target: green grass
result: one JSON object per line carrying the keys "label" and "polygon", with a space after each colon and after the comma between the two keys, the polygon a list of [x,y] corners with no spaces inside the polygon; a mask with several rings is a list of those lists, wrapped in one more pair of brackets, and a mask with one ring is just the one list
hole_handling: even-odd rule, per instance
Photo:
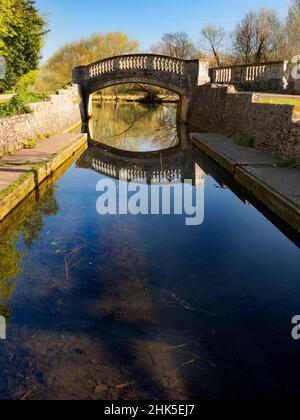
{"label": "green grass", "polygon": [[294,98],[272,98],[260,97],[259,99],[259,103],[269,104],[273,104],[290,105],[300,107],[300,99]]}

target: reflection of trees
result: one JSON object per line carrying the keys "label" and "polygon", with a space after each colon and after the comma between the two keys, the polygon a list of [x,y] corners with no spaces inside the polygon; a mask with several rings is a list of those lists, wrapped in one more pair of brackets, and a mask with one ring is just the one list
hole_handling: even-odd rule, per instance
{"label": "reflection of trees", "polygon": [[52,186],[45,193],[32,210],[32,211],[8,228],[0,237],[0,315],[10,318],[11,314],[11,309],[8,303],[15,289],[15,280],[18,274],[22,273],[22,267],[21,265],[23,257],[27,254],[17,251],[19,235],[23,235],[25,246],[30,247],[33,242],[40,239],[40,233],[44,224],[43,217],[56,214],[58,210],[58,206],[54,194],[55,190]]}
{"label": "reflection of trees", "polygon": [[172,147],[178,144],[178,140],[176,128],[176,106],[147,106],[139,104],[121,104],[117,107],[112,106],[112,104],[105,103],[100,107],[95,104],[93,112],[93,121],[94,125],[93,132],[93,139],[100,142],[116,148],[134,151],[160,150]]}

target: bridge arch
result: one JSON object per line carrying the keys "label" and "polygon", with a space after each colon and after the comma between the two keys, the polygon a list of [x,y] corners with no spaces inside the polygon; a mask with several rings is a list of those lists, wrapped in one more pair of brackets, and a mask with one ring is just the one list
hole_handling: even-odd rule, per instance
{"label": "bridge arch", "polygon": [[82,97],[84,106],[84,117],[87,121],[91,115],[91,95],[97,91],[116,85],[128,83],[133,83],[153,85],[166,89],[179,95],[181,99],[179,108],[180,118],[185,121],[189,102],[189,98],[198,86],[209,82],[209,64],[207,61],[193,60],[183,60],[167,56],[147,54],[134,54],[114,57],[99,61],[86,66],[77,67],[73,71],[73,82],[81,86]]}

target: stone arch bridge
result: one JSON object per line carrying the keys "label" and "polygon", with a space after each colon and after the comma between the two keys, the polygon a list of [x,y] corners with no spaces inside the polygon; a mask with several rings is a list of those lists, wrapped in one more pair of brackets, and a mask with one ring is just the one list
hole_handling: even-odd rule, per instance
{"label": "stone arch bridge", "polygon": [[84,116],[87,121],[91,115],[91,95],[99,90],[116,85],[128,83],[135,83],[152,85],[166,89],[179,95],[180,101],[178,116],[181,120],[186,121],[189,103],[189,98],[197,87],[209,82],[209,65],[207,61],[193,60],[189,61],[161,55],[143,54],[136,54],[113,57],[85,66],[78,67],[73,70],[73,82],[80,85],[81,89],[84,107]]}

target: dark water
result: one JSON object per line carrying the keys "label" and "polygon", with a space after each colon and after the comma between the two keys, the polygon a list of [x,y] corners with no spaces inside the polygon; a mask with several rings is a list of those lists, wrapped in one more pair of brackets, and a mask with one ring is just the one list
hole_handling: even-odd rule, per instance
{"label": "dark water", "polygon": [[[193,148],[150,157],[143,161],[114,155],[95,147],[78,157],[69,169],[65,168],[33,194],[1,225],[0,270],[0,313],[8,319],[7,341],[0,341],[0,399],[226,399],[286,399],[299,397],[300,343],[291,339],[291,318],[300,312],[300,254],[297,246],[249,202],[225,174]],[[181,176],[205,176],[205,222],[198,226],[185,226],[185,216],[100,216],[96,211],[96,202],[99,196],[95,186],[115,164],[115,168],[136,168],[151,177],[160,168],[175,170],[176,165]]]}

